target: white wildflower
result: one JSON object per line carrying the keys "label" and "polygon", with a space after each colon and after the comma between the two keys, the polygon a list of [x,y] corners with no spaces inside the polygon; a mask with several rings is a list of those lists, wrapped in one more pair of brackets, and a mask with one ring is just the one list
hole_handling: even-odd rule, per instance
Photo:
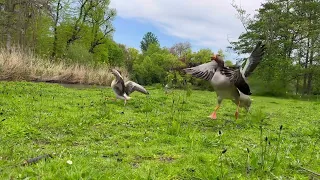
{"label": "white wildflower", "polygon": [[71,165],[73,163],[71,162],[73,161],[69,160],[68,159],[67,164]]}

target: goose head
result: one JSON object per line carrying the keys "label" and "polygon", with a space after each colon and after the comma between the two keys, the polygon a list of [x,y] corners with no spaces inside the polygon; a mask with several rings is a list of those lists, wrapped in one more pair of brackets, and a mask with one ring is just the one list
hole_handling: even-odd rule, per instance
{"label": "goose head", "polygon": [[217,65],[224,66],[224,62],[221,56],[222,55],[217,54],[215,56],[214,54],[211,58],[212,61],[215,61],[219,64]]}
{"label": "goose head", "polygon": [[119,71],[115,69],[111,69],[111,72],[114,76],[122,78],[122,77]]}

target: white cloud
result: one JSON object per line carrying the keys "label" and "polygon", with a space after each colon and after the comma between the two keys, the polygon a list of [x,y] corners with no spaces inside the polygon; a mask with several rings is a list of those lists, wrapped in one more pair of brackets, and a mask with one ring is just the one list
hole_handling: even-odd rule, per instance
{"label": "white cloud", "polygon": [[[159,30],[169,35],[178,37],[189,41],[195,46],[199,46],[214,49],[224,48],[229,45],[228,38],[235,41],[244,30],[241,23],[237,18],[235,9],[231,5],[231,0],[163,0],[112,0],[110,6],[117,9],[118,15],[123,18],[132,18],[150,23],[159,28]],[[251,14],[255,14],[254,10],[259,8],[260,4],[265,0],[236,0],[235,2]]]}

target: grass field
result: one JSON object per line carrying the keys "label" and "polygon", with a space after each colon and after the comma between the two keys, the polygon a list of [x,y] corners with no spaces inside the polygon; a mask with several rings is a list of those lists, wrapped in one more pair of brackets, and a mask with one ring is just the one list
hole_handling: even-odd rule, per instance
{"label": "grass field", "polygon": [[[111,88],[70,89],[55,84],[16,82],[0,82],[0,179],[233,179],[319,179],[320,167],[320,101],[305,101],[260,97],[253,97],[252,111],[247,115],[243,109],[240,113],[240,117],[237,121],[233,118],[236,107],[230,100],[223,101],[222,106],[218,112],[218,120],[213,120],[206,118],[212,111],[216,104],[216,96],[214,92],[202,91],[192,91],[190,96],[183,90],[175,90],[168,94],[164,93],[163,89],[154,87],[146,87],[150,92],[149,96],[137,93],[132,94],[132,98],[124,108],[123,101],[104,100],[108,97],[114,97]],[[40,156],[49,153],[52,157],[45,158],[31,164],[24,164],[25,160]]]}

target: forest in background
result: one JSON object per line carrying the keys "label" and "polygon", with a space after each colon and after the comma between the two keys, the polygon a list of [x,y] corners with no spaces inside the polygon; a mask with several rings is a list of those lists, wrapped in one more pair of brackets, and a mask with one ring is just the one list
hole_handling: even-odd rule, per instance
{"label": "forest in background", "polygon": [[[117,14],[116,9],[109,8],[110,0],[0,0],[0,44],[2,53],[0,61],[6,57],[5,53],[13,53],[18,50],[38,58],[33,63],[21,61],[21,66],[25,63],[33,64],[38,63],[46,64],[41,68],[50,67],[50,63],[61,66],[72,67],[68,76],[60,72],[46,72],[46,76],[73,77],[75,82],[86,82],[90,79],[109,77],[108,75],[94,76],[94,68],[103,68],[107,70],[111,67],[117,67],[128,73],[130,78],[144,85],[149,85],[159,83],[163,85],[169,83],[176,87],[182,87],[187,82],[201,88],[210,89],[209,83],[187,76],[181,72],[181,68],[193,66],[210,61],[210,56],[214,53],[224,54],[223,49],[213,53],[209,48],[193,52],[189,42],[176,43],[171,47],[162,47],[161,42],[153,32],[146,32],[140,43],[140,50],[113,41],[113,33],[117,30],[111,25]],[[251,17],[239,6],[235,3],[231,4],[236,9],[238,17],[245,29],[236,42],[230,42],[229,50],[239,53],[250,53],[257,41],[262,40],[267,44],[267,52],[262,63],[258,67],[249,79],[250,83],[255,94],[276,96],[293,95],[315,95],[320,93],[320,68],[319,64],[320,60],[319,52],[320,44],[320,0],[268,0],[260,6],[255,16]],[[6,65],[12,63],[12,58],[1,62],[1,72],[11,72]],[[36,66],[32,65],[33,76],[39,75]],[[82,81],[74,77],[78,71],[82,72]],[[93,69],[90,73],[84,73],[88,67]],[[20,68],[12,68],[18,72]],[[16,79],[15,76],[6,79]],[[1,75],[2,80],[7,76]],[[18,76],[22,79],[23,73]],[[22,67],[20,71],[26,71]],[[232,64],[231,60],[226,63]]]}

